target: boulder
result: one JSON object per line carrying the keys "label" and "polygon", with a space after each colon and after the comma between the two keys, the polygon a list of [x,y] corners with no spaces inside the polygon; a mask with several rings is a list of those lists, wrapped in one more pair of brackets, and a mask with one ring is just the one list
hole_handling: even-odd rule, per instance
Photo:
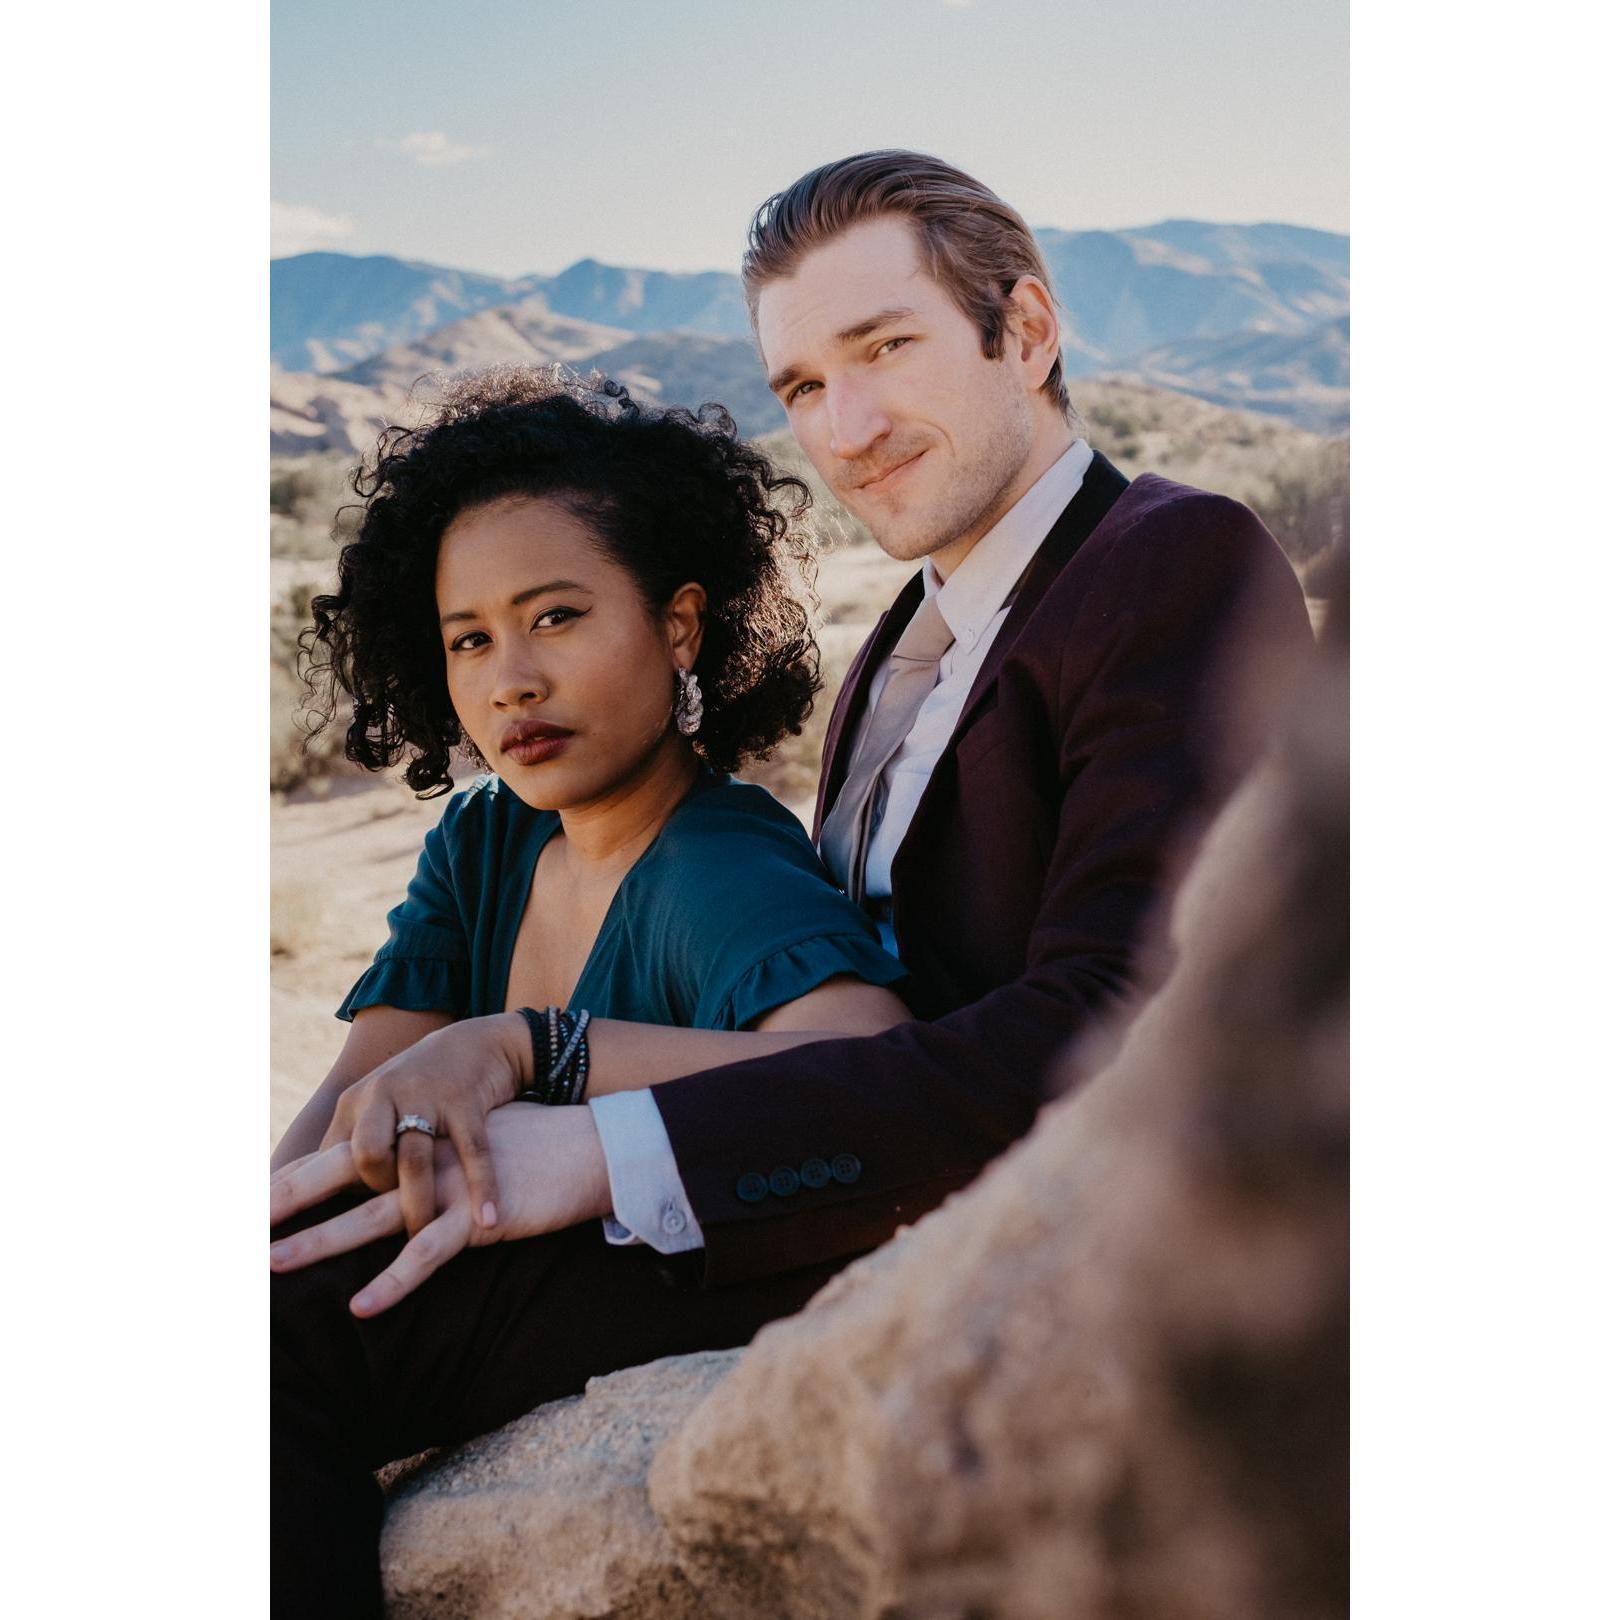
{"label": "boulder", "polygon": [[651,1455],[736,1359],[736,1351],[678,1356],[590,1381],[583,1396],[546,1405],[486,1436],[439,1454],[394,1478],[381,1548],[383,1580],[391,1619],[570,1620],[611,1616],[618,1620],[702,1620],[705,1611],[679,1568],[672,1542],[651,1511],[644,1483]]}

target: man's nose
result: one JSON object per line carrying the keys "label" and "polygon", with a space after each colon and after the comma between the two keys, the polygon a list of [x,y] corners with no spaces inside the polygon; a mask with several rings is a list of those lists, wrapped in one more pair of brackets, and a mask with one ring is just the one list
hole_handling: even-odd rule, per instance
{"label": "man's nose", "polygon": [[840,379],[826,384],[825,405],[829,452],[842,460],[858,460],[889,433],[892,424],[875,391],[854,381]]}

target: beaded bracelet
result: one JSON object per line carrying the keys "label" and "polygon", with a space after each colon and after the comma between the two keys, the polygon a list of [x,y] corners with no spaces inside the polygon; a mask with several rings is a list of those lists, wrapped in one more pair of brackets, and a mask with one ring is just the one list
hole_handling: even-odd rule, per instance
{"label": "beaded bracelet", "polygon": [[528,1006],[518,1010],[529,1028],[533,1052],[533,1081],[517,1093],[517,1099],[555,1106],[573,1105],[582,1101],[588,1080],[589,1052],[585,1037],[592,1015],[584,1009],[573,1012],[550,1006],[543,1014]]}

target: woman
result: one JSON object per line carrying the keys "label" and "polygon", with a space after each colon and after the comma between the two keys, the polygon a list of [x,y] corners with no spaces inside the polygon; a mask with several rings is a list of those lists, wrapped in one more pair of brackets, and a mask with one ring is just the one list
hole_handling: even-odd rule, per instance
{"label": "woman", "polygon": [[875,1032],[909,1016],[890,987],[903,976],[864,916],[833,888],[798,824],[768,794],[725,775],[802,725],[819,681],[804,612],[788,591],[783,560],[808,560],[773,497],[805,491],[738,440],[724,413],[642,412],[622,394],[532,372],[501,372],[455,385],[425,427],[390,430],[357,486],[367,504],[334,595],[318,598],[308,645],[355,707],[345,752],[374,770],[407,756],[406,780],[423,793],[448,790],[451,750],[464,746],[493,771],[449,801],[377,957],[340,1009],[354,1023],[339,1061],[278,1146],[272,1194],[272,1413],[274,1610],[299,1617],[380,1613],[378,1465],[490,1429],[605,1372],[670,1354],[744,1343],[763,1323],[802,1307],[838,1263],[708,1291],[650,1247],[607,1242],[603,1186],[571,1187],[603,1159],[591,1118],[608,1094],[828,1034]]}
{"label": "woman", "polygon": [[[405,779],[422,793],[448,789],[451,748],[462,745],[494,773],[455,796],[428,840],[406,899],[390,916],[390,939],[338,1012],[354,1024],[338,1063],[287,1132],[274,1157],[273,1219],[357,1179],[380,1191],[399,1185],[398,1222],[414,1236],[436,1219],[434,1136],[452,1141],[465,1174],[464,1239],[498,1226],[501,1208],[483,1120],[570,1056],[549,1100],[577,1102],[827,1035],[876,1032],[909,1016],[891,988],[904,974],[862,914],[834,890],[798,824],[765,793],[724,775],[801,727],[819,683],[804,610],[788,591],[783,558],[810,559],[772,497],[804,488],[737,439],[728,419],[642,411],[613,383],[598,390],[551,373],[506,369],[454,384],[426,426],[385,434],[376,465],[356,480],[367,506],[334,595],[317,598],[306,645],[328,653],[320,667],[354,702],[346,754],[374,770],[410,753]],[[309,1239],[275,1251],[275,1262],[313,1259]],[[386,1309],[390,1291],[355,1308]]]}

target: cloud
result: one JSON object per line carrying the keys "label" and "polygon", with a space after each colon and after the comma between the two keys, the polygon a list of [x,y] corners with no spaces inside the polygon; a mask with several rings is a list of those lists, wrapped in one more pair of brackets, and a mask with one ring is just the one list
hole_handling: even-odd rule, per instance
{"label": "cloud", "polygon": [[479,148],[454,142],[442,131],[411,133],[399,139],[379,138],[376,143],[379,148],[403,154],[419,165],[427,167],[446,167],[464,162],[480,154]]}
{"label": "cloud", "polygon": [[273,200],[271,204],[271,257],[281,257],[328,248],[355,234],[355,222],[346,216],[332,215],[310,206],[285,203]]}
{"label": "cloud", "polygon": [[942,0],[946,7],[950,9],[969,9],[975,2],[975,0]]}

